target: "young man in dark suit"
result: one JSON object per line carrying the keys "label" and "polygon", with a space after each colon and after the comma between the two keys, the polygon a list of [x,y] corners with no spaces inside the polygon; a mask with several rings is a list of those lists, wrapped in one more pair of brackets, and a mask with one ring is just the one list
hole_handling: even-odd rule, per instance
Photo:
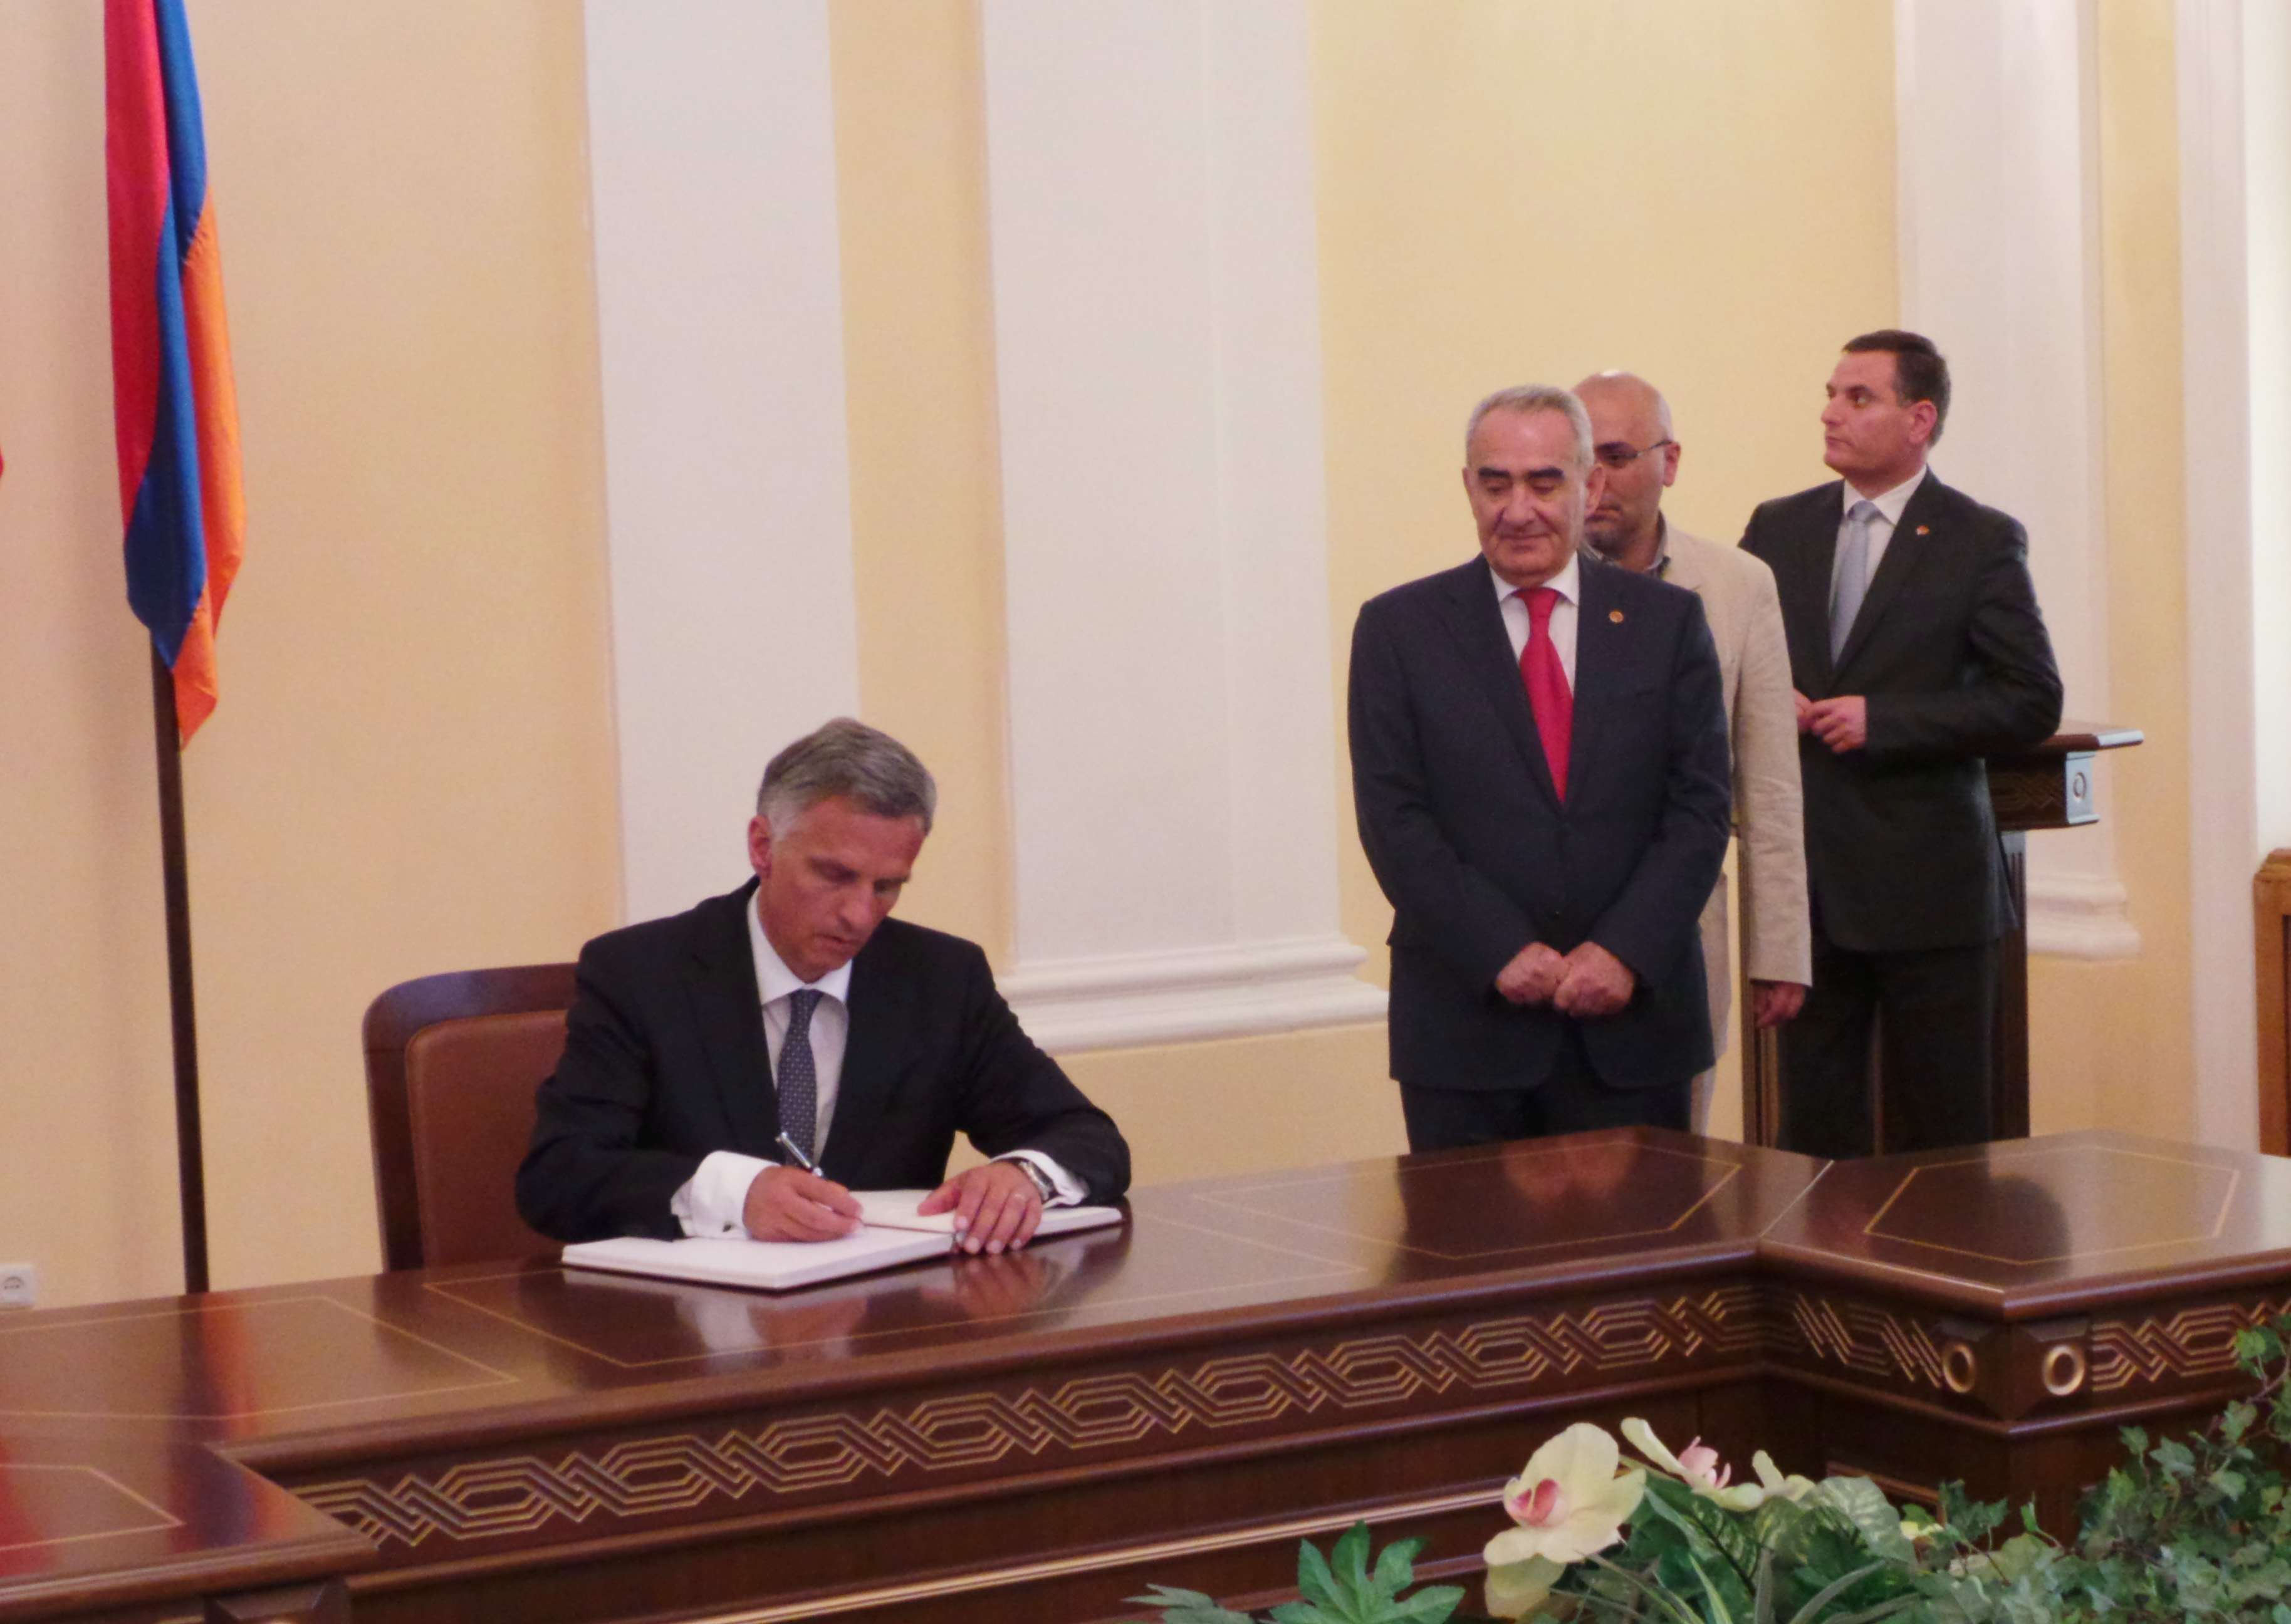
{"label": "young man in dark suit", "polygon": [[[774,1241],[831,1240],[857,1226],[852,1190],[936,1186],[924,1211],[953,1211],[967,1250],[998,1252],[1031,1238],[1046,1202],[1113,1200],[1128,1186],[1129,1154],[1117,1129],[1020,1030],[975,945],[888,918],[928,832],[936,794],[928,772],[895,739],[841,719],[784,749],[767,768],[748,837],[754,882],[684,913],[608,933],[583,947],[563,1061],[537,1093],[538,1123],[516,1184],[519,1211],[535,1229],[560,1240],[737,1234]],[[995,1161],[944,1179],[957,1131]]]}
{"label": "young man in dark suit", "polygon": [[1871,1021],[1878,1021],[1892,1077],[1886,1149],[1945,1148],[1989,1138],[1996,942],[2010,922],[2010,898],[1986,785],[1983,757],[2038,743],[2059,725],[2062,690],[2030,579],[2022,525],[1942,484],[1925,466],[1949,404],[1947,364],[1928,339],[1888,329],[1849,342],[1828,384],[1824,462],[1842,478],[1758,507],[1740,544],[1772,567],[1780,590],[1797,704],[1814,952],[1813,990],[1781,1042],[1784,1146],[1831,1158],[1870,1154],[1875,1135],[1867,1083]]}
{"label": "young man in dark suit", "polygon": [[1600,481],[1584,407],[1564,390],[1508,390],[1481,404],[1467,426],[1465,479],[1483,557],[1380,595],[1361,609],[1352,647],[1348,723],[1358,823],[1364,850],[1393,908],[1389,1045],[1412,1149],[1424,1150],[1617,1125],[1687,1126],[1689,1081],[1713,1059],[1698,920],[1719,873],[1730,824],[1727,743],[1718,660],[1695,595],[1580,554],[1585,513]]}

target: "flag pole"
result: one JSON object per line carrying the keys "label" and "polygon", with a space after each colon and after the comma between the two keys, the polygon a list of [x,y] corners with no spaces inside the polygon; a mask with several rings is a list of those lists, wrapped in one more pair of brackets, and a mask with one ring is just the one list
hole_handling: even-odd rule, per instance
{"label": "flag pole", "polygon": [[210,1290],[197,1053],[179,728],[173,674],[155,646],[150,653],[162,846],[167,951],[170,981],[175,1106],[185,1290],[200,1295]]}

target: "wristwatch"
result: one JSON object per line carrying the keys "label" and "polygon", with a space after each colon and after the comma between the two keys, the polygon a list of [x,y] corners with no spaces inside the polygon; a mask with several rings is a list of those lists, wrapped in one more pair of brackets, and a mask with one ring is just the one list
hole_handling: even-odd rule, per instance
{"label": "wristwatch", "polygon": [[1033,1184],[1046,1205],[1055,1201],[1058,1194],[1056,1185],[1047,1174],[1029,1158],[1013,1156],[1009,1158]]}

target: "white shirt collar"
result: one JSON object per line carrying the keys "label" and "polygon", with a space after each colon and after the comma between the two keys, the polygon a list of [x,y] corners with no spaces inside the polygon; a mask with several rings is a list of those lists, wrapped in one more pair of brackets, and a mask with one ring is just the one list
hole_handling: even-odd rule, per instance
{"label": "white shirt collar", "polygon": [[[1542,583],[1555,590],[1570,605],[1580,604],[1580,559],[1578,554],[1572,552],[1560,572]],[[1490,563],[1488,569],[1499,603],[1522,591],[1504,580]]]}
{"label": "white shirt collar", "polygon": [[759,899],[752,898],[745,911],[760,1004],[768,1004],[808,986],[847,1007],[852,965],[848,961],[813,983],[807,983],[789,969],[772,946],[761,923]]}
{"label": "white shirt collar", "polygon": [[1929,470],[1923,466],[1908,480],[1872,498],[1862,498],[1849,481],[1843,485],[1843,514],[1848,514],[1858,502],[1864,500],[1872,502],[1889,527],[1897,527],[1903,511],[1927,475]]}

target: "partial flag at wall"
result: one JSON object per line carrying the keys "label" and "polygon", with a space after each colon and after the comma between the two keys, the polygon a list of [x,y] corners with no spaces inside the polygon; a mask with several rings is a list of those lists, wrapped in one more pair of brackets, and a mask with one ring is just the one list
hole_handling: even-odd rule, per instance
{"label": "partial flag at wall", "polygon": [[129,602],[173,675],[177,728],[186,743],[215,706],[218,689],[213,635],[243,550],[244,519],[237,424],[213,213],[209,199],[200,103],[182,0],[106,0],[107,154],[116,423]]}

